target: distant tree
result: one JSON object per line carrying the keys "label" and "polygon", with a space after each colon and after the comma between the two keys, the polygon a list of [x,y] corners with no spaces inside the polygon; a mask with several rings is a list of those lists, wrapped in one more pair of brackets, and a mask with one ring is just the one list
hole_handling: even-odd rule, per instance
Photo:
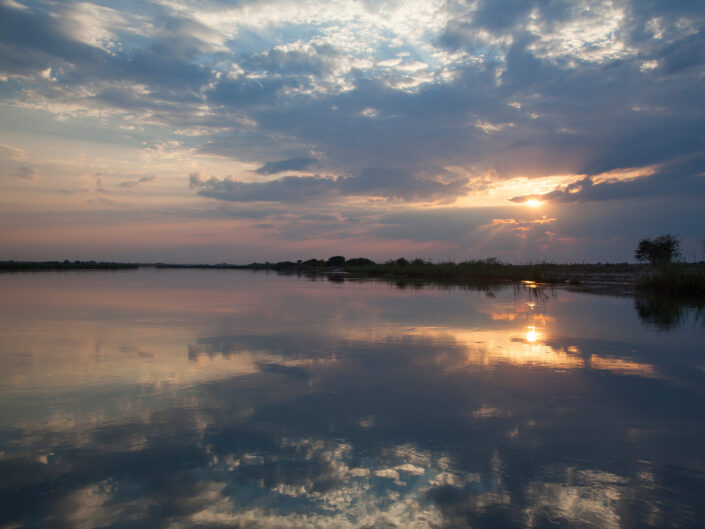
{"label": "distant tree", "polygon": [[401,257],[397,259],[393,262],[398,266],[407,266],[409,263],[410,262],[406,259],[407,258]]}
{"label": "distant tree", "polygon": [[670,234],[664,234],[650,239],[646,238],[640,241],[635,252],[635,256],[638,261],[649,262],[654,265],[659,264],[668,263],[680,255],[680,241],[677,236]]}
{"label": "distant tree", "polygon": [[371,260],[367,258],[359,257],[357,258],[352,258],[347,260],[346,263],[349,266],[364,266],[375,265],[374,261]]}
{"label": "distant tree", "polygon": [[327,265],[336,267],[344,265],[346,261],[344,256],[332,256],[334,257],[330,257],[327,261]]}

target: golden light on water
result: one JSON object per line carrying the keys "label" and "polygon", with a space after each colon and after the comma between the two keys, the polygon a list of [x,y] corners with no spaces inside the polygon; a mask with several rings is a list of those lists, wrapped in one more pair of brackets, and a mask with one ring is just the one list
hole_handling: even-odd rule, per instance
{"label": "golden light on water", "polygon": [[527,342],[531,343],[535,343],[538,340],[539,336],[534,326],[529,326],[526,334],[526,338]]}

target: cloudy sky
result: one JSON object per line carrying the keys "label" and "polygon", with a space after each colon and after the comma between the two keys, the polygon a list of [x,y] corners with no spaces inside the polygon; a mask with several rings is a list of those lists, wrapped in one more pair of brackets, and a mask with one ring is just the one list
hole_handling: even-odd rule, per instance
{"label": "cloudy sky", "polygon": [[572,1],[550,0],[403,1],[177,0],[75,2],[0,0],[0,259],[96,259],[185,262],[223,262],[365,256],[380,260],[401,256],[438,260],[496,256],[507,261],[630,261],[639,238],[671,232],[682,236],[685,259],[702,258],[705,220],[705,3],[693,0]]}

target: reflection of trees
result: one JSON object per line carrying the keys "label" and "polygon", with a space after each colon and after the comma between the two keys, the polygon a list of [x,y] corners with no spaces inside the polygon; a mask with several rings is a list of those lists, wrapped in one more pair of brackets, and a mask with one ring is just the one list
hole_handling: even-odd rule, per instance
{"label": "reflection of trees", "polygon": [[394,279],[389,279],[384,282],[393,285],[400,289],[410,289],[419,290],[424,289],[453,291],[458,290],[484,293],[488,297],[494,297],[499,293],[511,288],[516,299],[526,298],[530,301],[547,301],[555,297],[556,293],[556,289],[551,285],[545,284],[533,283],[529,286],[515,283],[478,281],[479,282],[464,282],[436,280]]}
{"label": "reflection of trees", "polygon": [[705,299],[685,299],[681,297],[668,296],[653,294],[648,294],[635,297],[635,308],[641,320],[645,323],[653,325],[662,330],[668,330],[676,328],[682,325],[688,320],[691,315],[694,315],[696,321],[701,320],[705,325],[704,309],[705,311]]}
{"label": "reflection of trees", "polygon": [[323,272],[319,270],[276,270],[277,275],[302,277],[314,281],[327,281],[337,283],[353,282],[357,283],[374,282],[392,285],[399,289],[422,290],[466,291],[483,293],[489,297],[495,297],[498,293],[511,288],[516,298],[527,298],[531,301],[547,301],[556,296],[556,287],[552,284],[529,281],[518,283],[514,281],[490,281],[486,280],[468,281],[461,281],[453,279],[438,278],[434,279],[424,278],[401,278],[392,276],[384,277],[363,277],[346,275],[341,273]]}
{"label": "reflection of trees", "polygon": [[520,285],[514,284],[512,289],[517,300],[523,297],[529,298],[529,301],[542,302],[548,301],[556,297],[556,288],[549,284],[532,283],[528,286],[525,284]]}

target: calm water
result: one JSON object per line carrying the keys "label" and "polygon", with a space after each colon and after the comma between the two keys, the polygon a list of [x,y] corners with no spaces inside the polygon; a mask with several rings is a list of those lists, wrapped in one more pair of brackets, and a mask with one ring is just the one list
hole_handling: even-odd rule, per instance
{"label": "calm water", "polygon": [[705,329],[701,315],[632,298],[520,287],[484,291],[399,288],[378,282],[337,282],[234,271],[182,270],[0,274],[0,527],[146,527],[340,528],[513,527],[705,527]]}

